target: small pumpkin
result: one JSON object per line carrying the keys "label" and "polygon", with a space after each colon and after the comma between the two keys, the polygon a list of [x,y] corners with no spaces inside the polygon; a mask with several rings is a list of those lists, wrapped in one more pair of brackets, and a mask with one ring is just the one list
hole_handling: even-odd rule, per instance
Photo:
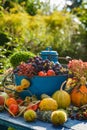
{"label": "small pumpkin", "polygon": [[86,85],[81,85],[79,88],[78,86],[74,87],[74,88],[71,93],[71,100],[72,104],[79,107],[83,105],[87,104],[87,89]]}
{"label": "small pumpkin", "polygon": [[58,106],[57,102],[53,99],[50,97],[42,99],[39,105],[39,109],[44,111],[48,111],[53,110],[51,111],[57,110]]}
{"label": "small pumpkin", "polygon": [[70,105],[71,101],[70,95],[68,94],[69,93],[64,90],[63,91],[63,87],[66,82],[67,81],[63,82],[60,88],[60,90],[57,90],[57,91],[53,93],[52,98],[57,101],[58,107],[59,108],[63,108],[64,109],[68,107]]}

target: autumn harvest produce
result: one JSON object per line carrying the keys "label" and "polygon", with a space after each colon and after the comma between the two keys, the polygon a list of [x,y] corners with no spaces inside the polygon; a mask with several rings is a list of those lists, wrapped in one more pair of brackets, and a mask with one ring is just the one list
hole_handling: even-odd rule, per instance
{"label": "autumn harvest produce", "polygon": [[71,79],[69,83],[68,81],[68,90],[71,90],[70,94],[71,98],[71,100],[72,104],[78,107],[79,107],[83,105],[87,104],[87,62],[83,62],[82,60],[73,60],[69,62],[68,66],[70,73],[70,75],[71,73],[73,77]]}
{"label": "autumn harvest produce", "polygon": [[56,101],[52,98],[48,98],[50,97],[42,99],[39,105],[40,110],[48,111],[51,110],[53,111],[58,109],[58,105]]}
{"label": "autumn harvest produce", "polygon": [[4,97],[0,95],[0,105],[4,105],[5,99]]}
{"label": "autumn harvest produce", "polygon": [[15,104],[13,103],[9,105],[8,110],[9,108],[9,113],[11,113],[15,115],[17,115],[19,112],[19,108],[18,104]]}
{"label": "autumn harvest produce", "polygon": [[64,124],[67,120],[67,115],[65,111],[61,110],[55,110],[57,111],[53,111],[51,115],[51,120],[54,125],[59,125]]}
{"label": "autumn harvest produce", "polygon": [[[19,82],[19,84],[9,85],[6,87],[10,88],[9,92],[5,87],[3,94],[5,96],[4,100],[0,100],[2,104],[0,104],[1,112],[4,110],[8,111],[9,115],[10,115],[17,118],[20,116],[22,116],[25,122],[29,123],[31,122],[35,122],[38,120],[40,120],[44,122],[52,123],[53,127],[57,126],[62,125],[68,121],[68,118],[79,120],[87,120],[87,84],[86,86],[87,80],[87,71],[86,66],[87,68],[87,63],[80,60],[71,60],[67,66],[67,68],[64,68],[53,62],[48,60],[49,59],[43,60],[41,57],[37,56],[33,58],[31,58],[26,62],[21,62],[13,71],[14,76],[17,75],[17,77],[16,77]],[[63,79],[60,84],[60,81],[63,77],[63,75],[68,75],[68,77],[64,79]],[[54,80],[57,76],[58,80]],[[48,85],[49,82],[51,82],[49,86],[48,88]],[[36,83],[35,78],[38,79]],[[2,93],[0,93],[1,98],[2,97]],[[50,93],[49,95],[50,89],[52,93]],[[12,87],[13,92],[12,90],[11,92],[11,87]],[[28,95],[25,93],[27,91]],[[53,89],[51,88],[56,88],[57,89]],[[25,94],[24,98],[23,94]],[[35,80],[35,82],[32,81]],[[41,93],[38,92],[41,91]]]}
{"label": "autumn harvest produce", "polygon": [[0,109],[1,111],[3,107],[4,109],[4,105],[7,98],[9,97],[7,93],[5,92],[0,92]]}
{"label": "autumn harvest produce", "polygon": [[[25,62],[21,62],[13,71],[15,77],[15,81],[17,88],[14,90],[17,90],[17,92],[22,92],[21,96],[25,98],[26,95],[32,95],[30,94],[36,95],[39,99],[40,97],[40,95],[44,93],[51,96],[54,91],[55,93],[55,90],[59,89],[62,82],[67,79],[68,75],[68,69],[61,66],[60,65],[57,61],[57,63],[53,63],[55,62],[48,60],[50,59],[44,59],[43,61],[42,57],[38,56],[34,56],[36,57],[30,58]],[[28,87],[23,87],[21,84],[21,80],[23,80],[24,79],[29,80]],[[28,91],[23,91],[25,90],[30,90]]]}
{"label": "autumn harvest produce", "polygon": [[5,100],[5,103],[8,107],[12,104],[16,104],[17,106],[17,102],[15,98],[11,97],[11,99],[9,96],[9,98]]}
{"label": "autumn harvest produce", "polygon": [[0,92],[0,96],[3,96],[6,100],[8,98],[8,94],[5,92]]}
{"label": "autumn harvest produce", "polygon": [[17,86],[16,84],[15,89],[17,92],[22,92],[23,90],[28,88],[30,85],[30,81],[24,78],[21,80],[21,84]]}
{"label": "autumn harvest produce", "polygon": [[36,112],[35,111],[30,109],[30,110],[25,111],[23,117],[24,115],[24,119],[27,121],[31,122],[35,120],[37,116]]}
{"label": "autumn harvest produce", "polygon": [[87,120],[87,104],[85,105],[84,105],[80,107],[71,106],[67,108],[68,117],[72,119],[83,120]]}
{"label": "autumn harvest produce", "polygon": [[[81,85],[79,88],[77,87],[74,88],[71,93],[71,98],[73,105],[77,106],[81,106],[87,104],[87,89],[86,85]],[[79,91],[78,92],[78,90],[79,90]],[[75,100],[76,99],[78,100]]]}
{"label": "autumn harvest produce", "polygon": [[52,98],[57,102],[58,106],[58,108],[64,108],[64,109],[68,107],[68,105],[69,107],[71,103],[71,99],[69,94],[64,90],[63,91],[63,86],[65,82],[63,82],[60,88],[60,90],[57,90],[57,91],[53,93]]}
{"label": "autumn harvest produce", "polygon": [[14,70],[14,74],[18,74],[19,76],[22,75],[26,76],[30,78],[34,76],[39,76],[37,75],[42,76],[50,76],[61,75],[69,73],[68,72],[68,70],[64,68],[57,63],[55,63],[49,60],[50,59],[43,60],[40,56],[36,56],[33,58],[28,58],[30,59],[25,62],[21,62]]}

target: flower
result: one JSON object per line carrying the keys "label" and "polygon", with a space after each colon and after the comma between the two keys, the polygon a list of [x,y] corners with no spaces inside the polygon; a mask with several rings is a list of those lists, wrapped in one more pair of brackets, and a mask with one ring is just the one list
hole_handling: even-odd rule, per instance
{"label": "flower", "polygon": [[69,60],[68,67],[70,74],[72,74],[74,78],[75,77],[81,82],[79,83],[86,82],[87,80],[87,62],[85,62],[81,60],[74,59],[70,61]]}

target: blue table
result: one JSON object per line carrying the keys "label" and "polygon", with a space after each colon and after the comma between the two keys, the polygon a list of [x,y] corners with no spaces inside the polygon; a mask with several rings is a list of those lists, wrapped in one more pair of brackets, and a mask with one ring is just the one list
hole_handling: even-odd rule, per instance
{"label": "blue table", "polygon": [[8,113],[4,111],[5,112],[0,112],[0,130],[7,130],[8,126],[10,126],[16,128],[18,130],[87,130],[87,120],[83,121],[74,120],[68,119],[68,121],[61,126],[54,127],[51,123],[48,123],[37,120],[34,122],[26,122],[23,117],[15,117],[15,118],[10,115],[8,114],[10,113]]}

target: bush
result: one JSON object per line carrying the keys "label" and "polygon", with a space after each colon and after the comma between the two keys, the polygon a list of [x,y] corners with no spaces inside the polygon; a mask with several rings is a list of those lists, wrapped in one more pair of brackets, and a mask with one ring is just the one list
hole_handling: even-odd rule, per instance
{"label": "bush", "polygon": [[32,53],[31,52],[19,51],[20,52],[15,52],[12,56],[11,54],[10,61],[11,65],[15,68],[20,64],[20,62],[24,61],[25,62],[30,58],[34,57],[35,55]]}

